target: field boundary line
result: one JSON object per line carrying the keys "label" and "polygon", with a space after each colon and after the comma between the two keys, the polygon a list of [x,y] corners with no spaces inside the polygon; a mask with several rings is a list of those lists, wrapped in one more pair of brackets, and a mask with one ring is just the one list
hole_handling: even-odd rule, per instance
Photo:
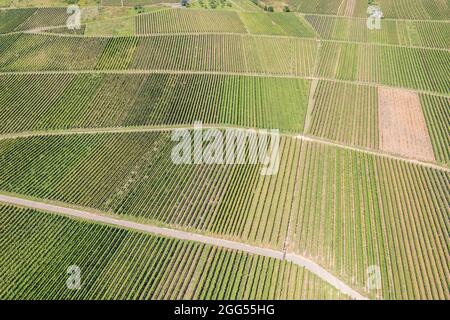
{"label": "field boundary line", "polygon": [[[1,35],[7,35],[15,33],[33,34],[48,35],[46,36],[73,38],[88,38],[109,39],[114,38],[135,37],[146,38],[155,37],[194,36],[217,35],[231,35],[245,37],[285,39],[293,39],[314,41],[318,39],[325,42],[352,44],[356,44],[369,46],[392,47],[419,49],[443,51],[450,52],[450,48],[435,47],[413,46],[394,44],[354,41],[326,39],[319,37],[304,37],[284,35],[257,34],[251,33],[250,34],[246,26],[247,33],[243,32],[193,32],[171,33],[136,34],[134,35],[118,35],[114,36],[108,35],[91,35],[69,34],[45,32],[48,27],[42,27],[40,31],[35,29],[18,31],[0,34]],[[64,27],[65,26],[49,26],[48,30]],[[134,18],[138,15],[133,16],[119,17],[114,19]],[[91,24],[94,22],[86,23],[83,25]],[[165,10],[156,10],[160,12]],[[317,31],[313,27],[313,31]],[[96,23],[101,23],[101,20]]]}
{"label": "field boundary line", "polygon": [[249,253],[264,256],[281,260],[286,260],[300,266],[305,268],[333,286],[343,293],[354,299],[361,300],[369,299],[353,289],[319,265],[312,261],[302,256],[290,253],[285,255],[282,251],[259,247],[244,243],[199,234],[190,232],[152,225],[135,222],[130,220],[118,219],[113,217],[51,204],[46,202],[40,202],[32,200],[0,194],[0,202],[22,207],[26,207],[76,218],[120,227],[177,239],[196,242]]}
{"label": "field boundary line", "polygon": [[[88,134],[104,134],[127,133],[152,132],[169,132],[178,129],[184,129],[189,130],[193,129],[193,125],[181,124],[183,125],[151,126],[117,127],[87,128],[82,128],[58,130],[36,131],[31,131],[14,133],[0,134],[0,141],[3,140],[25,138],[39,136],[77,135]],[[450,173],[450,168],[434,163],[419,160],[377,150],[345,144],[331,140],[306,134],[298,133],[280,132],[281,136],[297,139],[310,142],[323,144],[339,148],[368,154],[411,163]],[[224,130],[229,129],[242,130],[255,129],[253,130],[264,129],[269,130],[266,128],[260,128],[220,124],[201,124],[204,129],[220,129]]]}
{"label": "field boundary line", "polygon": [[344,80],[340,79],[314,76],[305,76],[290,74],[257,73],[251,72],[247,73],[243,72],[213,71],[174,70],[151,69],[143,70],[138,69],[116,70],[108,70],[89,69],[85,70],[61,70],[17,71],[0,71],[0,77],[3,75],[29,75],[40,74],[44,75],[53,74],[129,74],[179,74],[210,75],[219,75],[242,76],[256,77],[279,78],[299,79],[310,80],[318,80],[369,86],[376,87],[401,89],[405,91],[414,92],[420,94],[424,94],[447,98],[450,98],[450,93],[448,94],[431,91],[387,85],[374,82],[368,82],[357,80]]}

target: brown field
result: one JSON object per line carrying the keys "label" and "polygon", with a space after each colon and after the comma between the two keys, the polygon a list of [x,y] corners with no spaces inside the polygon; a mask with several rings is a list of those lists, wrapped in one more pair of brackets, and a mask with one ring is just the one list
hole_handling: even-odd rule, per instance
{"label": "brown field", "polygon": [[422,110],[419,97],[416,93],[410,92],[405,90],[385,88],[380,87],[378,90],[379,138],[381,150],[388,152],[422,160],[434,162],[435,160],[431,142]]}

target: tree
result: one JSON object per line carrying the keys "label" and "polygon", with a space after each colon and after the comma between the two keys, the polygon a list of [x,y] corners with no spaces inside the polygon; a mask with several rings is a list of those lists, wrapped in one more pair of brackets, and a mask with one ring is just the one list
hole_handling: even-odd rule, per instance
{"label": "tree", "polygon": [[290,10],[288,6],[284,6],[283,9],[284,12],[290,12]]}

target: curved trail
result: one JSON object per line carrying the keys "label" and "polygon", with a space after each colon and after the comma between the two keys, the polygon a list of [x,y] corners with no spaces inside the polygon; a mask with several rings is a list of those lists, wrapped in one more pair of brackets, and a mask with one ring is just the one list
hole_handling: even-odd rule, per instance
{"label": "curved trail", "polygon": [[364,300],[368,299],[353,289],[319,265],[301,256],[271,249],[254,246],[247,244],[184,231],[172,229],[125,220],[115,218],[89,212],[26,199],[0,194],[0,202],[64,215],[72,217],[126,228],[177,239],[198,242],[206,244],[245,252],[288,261],[305,268],[353,299]]}
{"label": "curved trail", "polygon": [[[23,138],[39,136],[51,136],[64,135],[87,134],[127,133],[148,132],[163,132],[172,131],[178,129],[184,129],[189,130],[193,129],[193,125],[168,125],[166,126],[149,126],[127,127],[80,128],[74,129],[55,130],[43,131],[31,131],[14,133],[0,134],[0,140]],[[450,173],[450,168],[433,163],[419,160],[377,150],[354,146],[333,141],[318,137],[305,134],[289,133],[280,132],[281,136],[290,137],[305,141],[323,144],[344,149],[397,160],[406,162],[448,172]],[[259,130],[260,128],[247,127],[231,125],[207,124],[202,124],[203,129],[228,129],[243,130],[252,129]]]}

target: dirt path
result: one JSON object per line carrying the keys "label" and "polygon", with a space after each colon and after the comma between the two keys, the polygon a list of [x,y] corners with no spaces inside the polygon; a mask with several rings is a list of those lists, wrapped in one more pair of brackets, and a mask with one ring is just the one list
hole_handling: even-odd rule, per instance
{"label": "dirt path", "polygon": [[60,214],[72,217],[126,228],[177,239],[198,242],[202,243],[264,256],[279,259],[284,259],[305,268],[327,282],[335,287],[343,293],[349,295],[352,299],[366,300],[367,298],[351,288],[343,282],[320,266],[304,257],[289,253],[285,255],[283,252],[242,243],[193,233],[150,225],[119,219],[61,206],[4,195],[0,194],[0,202]]}

